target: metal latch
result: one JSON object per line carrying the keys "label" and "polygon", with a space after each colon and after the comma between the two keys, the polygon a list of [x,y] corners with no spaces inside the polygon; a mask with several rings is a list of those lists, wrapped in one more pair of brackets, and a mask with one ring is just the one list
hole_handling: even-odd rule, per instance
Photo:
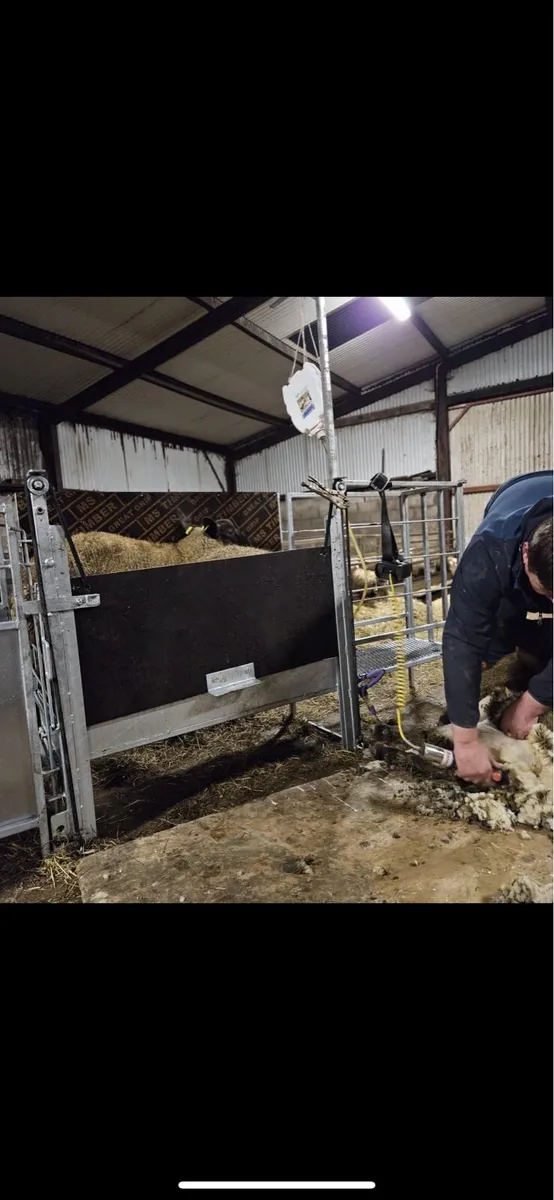
{"label": "metal latch", "polygon": [[[55,599],[47,601],[47,614],[53,614],[61,613],[88,608],[100,606],[100,594],[96,593],[91,593],[85,595],[68,597],[59,599]],[[23,601],[22,609],[25,616],[39,615],[41,611],[41,602],[37,600]]]}
{"label": "metal latch", "polygon": [[236,667],[226,669],[206,675],[207,690],[210,695],[218,697],[233,692],[256,686],[259,682],[255,675],[254,663],[250,663]]}
{"label": "metal latch", "polygon": [[90,593],[85,595],[73,596],[58,600],[52,600],[47,602],[47,608],[49,613],[60,613],[87,608],[96,607],[100,605],[100,595],[96,593]]}

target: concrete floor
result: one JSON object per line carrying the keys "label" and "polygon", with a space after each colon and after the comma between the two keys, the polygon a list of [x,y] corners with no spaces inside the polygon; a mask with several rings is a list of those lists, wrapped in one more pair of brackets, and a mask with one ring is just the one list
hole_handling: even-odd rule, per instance
{"label": "concrete floor", "polygon": [[528,875],[541,885],[552,878],[552,839],[543,831],[493,833],[479,825],[415,813],[413,808],[428,795],[417,781],[375,763],[365,776],[344,772],[160,832],[93,853],[81,860],[77,873],[84,903],[404,902],[431,903],[481,903],[520,875]]}

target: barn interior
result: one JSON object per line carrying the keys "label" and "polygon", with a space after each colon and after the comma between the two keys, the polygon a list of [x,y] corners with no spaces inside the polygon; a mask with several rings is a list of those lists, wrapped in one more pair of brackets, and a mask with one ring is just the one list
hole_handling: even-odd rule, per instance
{"label": "barn interior", "polygon": [[[403,639],[410,681],[403,714],[405,734],[439,743],[445,708],[440,646],[456,565],[495,489],[513,475],[552,467],[552,297],[1,297],[0,302],[0,507],[4,512],[0,577],[0,853],[0,898],[4,903],[239,902],[461,903],[551,899],[552,848],[551,713],[541,742],[523,746],[524,757],[511,768],[512,785],[484,797],[451,773],[406,753],[394,730],[400,672],[397,645]],[[45,670],[43,709],[72,728],[67,697],[82,688],[84,737],[65,748],[78,780],[74,814],[79,844],[67,835],[73,818],[53,739],[45,751],[69,810],[52,841],[52,797],[37,806],[37,749],[28,744],[33,705],[18,695],[24,626],[37,630],[37,646],[51,638],[61,695],[51,698]],[[320,364],[332,406],[333,442],[299,433],[286,411],[282,392],[295,370]],[[387,510],[395,537],[414,571],[391,592],[374,575],[382,547],[381,498],[368,484],[381,471],[391,481]],[[27,555],[38,546],[56,567],[47,598],[50,624],[46,640]],[[348,479],[349,528],[341,583],[339,509],[328,504],[331,481]],[[508,659],[483,674],[482,696],[503,700],[512,665]],[[22,571],[14,615],[10,577],[16,558]]]}

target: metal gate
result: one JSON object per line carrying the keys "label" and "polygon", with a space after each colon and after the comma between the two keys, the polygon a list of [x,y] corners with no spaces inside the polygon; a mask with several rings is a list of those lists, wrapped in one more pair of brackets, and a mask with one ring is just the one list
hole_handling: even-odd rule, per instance
{"label": "metal gate", "polygon": [[[73,599],[58,601],[49,586],[47,597],[41,582],[41,572],[50,572],[55,591],[62,579],[64,562],[69,593],[69,577],[61,530],[50,526],[48,541],[41,548],[21,530],[15,498],[7,495],[0,505],[0,837],[38,827],[43,853],[49,852],[56,843],[79,833],[85,841],[96,834],[86,730],[83,737],[78,716],[80,677],[70,666],[72,638],[76,648],[73,612],[63,612],[76,603]],[[39,491],[31,496],[35,506],[35,523],[47,516],[39,479]],[[31,555],[33,548],[41,569],[32,566]]]}
{"label": "metal gate", "polygon": [[[387,494],[391,522],[399,548],[404,558],[412,561],[415,571],[398,588],[406,634],[404,646],[408,669],[441,657],[441,647],[437,635],[444,625],[448,611],[452,569],[448,564],[449,558],[457,562],[465,546],[463,495],[463,482],[417,481],[393,480]],[[281,510],[283,545],[289,550],[324,544],[327,504],[307,492],[281,495]],[[395,643],[378,627],[398,618],[391,605],[390,611],[375,617],[362,617],[354,620],[356,657],[359,673],[379,668],[387,672],[394,671],[396,663]],[[350,525],[368,563],[380,556],[380,523],[378,494],[360,483],[348,481]],[[425,603],[425,620],[417,619],[414,610],[414,599]],[[433,616],[433,597],[441,599],[441,617]],[[353,603],[360,598],[361,589],[352,588]]]}
{"label": "metal gate", "polygon": [[38,723],[36,717],[33,661],[39,662],[41,655],[32,644],[27,620],[23,613],[24,584],[28,585],[29,543],[19,526],[16,503],[12,496],[5,496],[0,504],[0,836],[5,837],[34,828],[39,828],[43,852],[50,846],[50,834],[46,806],[45,785]]}

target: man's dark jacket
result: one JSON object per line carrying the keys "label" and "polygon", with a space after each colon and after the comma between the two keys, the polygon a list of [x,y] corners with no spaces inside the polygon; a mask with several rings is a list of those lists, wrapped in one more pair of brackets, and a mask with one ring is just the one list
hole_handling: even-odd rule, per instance
{"label": "man's dark jacket", "polygon": [[[530,612],[552,614],[552,601],[536,593],[531,587],[523,566],[522,547],[535,527],[553,512],[553,472],[540,471],[513,478],[497,490],[486,508],[484,518],[461,557],[452,585],[451,602],[443,636],[443,661],[447,707],[450,721],[463,728],[473,728],[477,725],[482,663],[487,660],[488,646],[502,636],[502,631]],[[549,662],[529,683],[528,691],[541,704],[552,708],[552,657]]]}

